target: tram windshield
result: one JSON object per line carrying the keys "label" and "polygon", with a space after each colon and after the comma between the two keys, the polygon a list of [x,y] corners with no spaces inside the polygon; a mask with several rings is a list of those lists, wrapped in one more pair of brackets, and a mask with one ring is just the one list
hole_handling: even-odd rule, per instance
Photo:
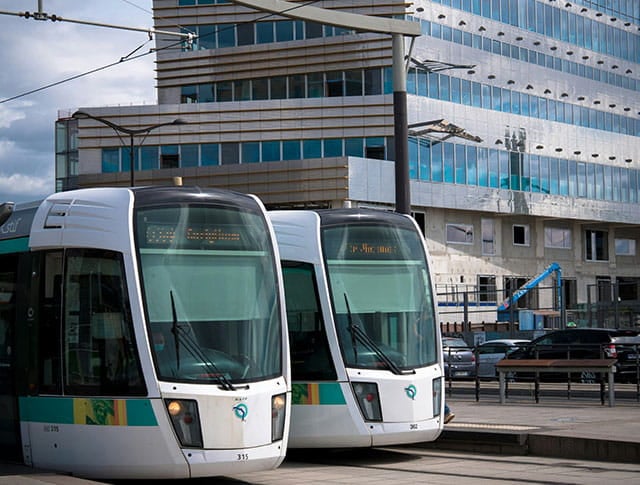
{"label": "tram windshield", "polygon": [[437,359],[436,325],[433,297],[425,254],[418,232],[390,225],[376,224],[354,224],[325,227],[322,232],[323,247],[339,340],[345,363],[348,367],[380,369],[388,369],[396,374],[435,363]]}
{"label": "tram windshield", "polygon": [[168,207],[140,208],[136,215],[136,228],[143,292],[150,337],[159,378],[172,381],[214,383],[225,389],[233,389],[235,384],[279,376],[282,371],[281,326],[274,254],[267,226],[262,214],[236,208],[207,205],[181,205]]}

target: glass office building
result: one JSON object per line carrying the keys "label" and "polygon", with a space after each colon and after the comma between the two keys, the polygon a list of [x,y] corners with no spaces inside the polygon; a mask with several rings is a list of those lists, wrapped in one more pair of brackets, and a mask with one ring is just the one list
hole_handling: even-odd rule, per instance
{"label": "glass office building", "polygon": [[[562,267],[564,304],[569,310],[589,302],[621,300],[633,305],[640,299],[640,256],[637,249],[640,230],[640,2],[634,0],[417,0],[413,3],[357,0],[315,2],[315,7],[419,22],[421,36],[406,40],[408,140],[411,210],[423,228],[435,263],[435,277],[443,300],[454,307],[466,290],[474,300],[489,306],[555,261]],[[78,185],[127,185],[133,157],[137,184],[168,183],[177,175],[187,184],[212,185],[258,194],[269,208],[360,206],[394,209],[394,122],[391,36],[318,23],[290,10],[285,17],[220,0],[154,0],[155,28],[185,34],[183,38],[156,37],[157,106],[82,109],[127,127],[137,128],[182,118],[189,124],[156,129],[135,147],[134,157],[113,131],[92,120],[79,120]],[[554,292],[532,292],[518,304],[523,308],[559,308]],[[470,314],[470,320],[492,320],[489,314]]]}

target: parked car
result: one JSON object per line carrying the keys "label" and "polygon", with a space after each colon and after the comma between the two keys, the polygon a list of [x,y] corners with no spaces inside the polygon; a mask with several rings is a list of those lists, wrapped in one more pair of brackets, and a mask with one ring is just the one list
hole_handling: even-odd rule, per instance
{"label": "parked car", "polygon": [[475,352],[478,363],[478,368],[477,372],[479,377],[484,378],[496,378],[498,375],[495,366],[496,363],[507,355],[516,350],[529,344],[530,340],[520,339],[497,339],[487,341],[479,345],[475,348]]}
{"label": "parked car", "polygon": [[[640,331],[597,328],[573,328],[550,332],[531,341],[529,345],[516,350],[508,355],[508,359],[589,359],[608,358],[617,359],[615,377],[616,381],[625,382],[637,382],[638,362],[638,355],[640,351]],[[599,377],[592,373],[584,372],[578,376],[571,377],[582,382],[596,382]],[[550,379],[554,378],[553,374],[545,375],[541,373],[541,379]],[[556,373],[555,378],[559,378]]]}
{"label": "parked car", "polygon": [[445,377],[453,379],[462,378],[474,378],[476,373],[476,368],[475,355],[473,351],[462,338],[450,337],[442,337]]}

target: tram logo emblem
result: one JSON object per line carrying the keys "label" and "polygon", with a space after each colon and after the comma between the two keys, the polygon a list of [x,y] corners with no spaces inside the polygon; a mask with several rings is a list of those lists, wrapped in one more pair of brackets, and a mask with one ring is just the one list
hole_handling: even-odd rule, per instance
{"label": "tram logo emblem", "polygon": [[414,400],[417,393],[417,388],[412,384],[405,388],[404,389],[406,394],[410,399]]}
{"label": "tram logo emblem", "polygon": [[248,414],[248,407],[247,405],[243,403],[239,403],[233,407],[233,409],[235,416],[243,421],[245,421]]}

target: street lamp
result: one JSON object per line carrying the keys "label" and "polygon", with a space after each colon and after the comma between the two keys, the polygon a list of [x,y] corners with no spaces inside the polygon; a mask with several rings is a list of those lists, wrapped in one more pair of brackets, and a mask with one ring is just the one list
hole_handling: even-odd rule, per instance
{"label": "street lamp", "polygon": [[[178,118],[170,122],[166,122],[152,125],[143,128],[135,129],[128,128],[121,126],[101,117],[94,116],[82,111],[76,111],[72,116],[72,118],[79,119],[91,119],[101,123],[112,128],[118,134],[119,138],[121,132],[129,136],[130,140],[130,186],[134,187],[135,170],[134,163],[135,159],[134,154],[134,137],[137,135],[147,135],[153,130],[163,126],[174,125],[179,125],[188,124],[185,120]],[[143,139],[140,144],[145,140]]]}

